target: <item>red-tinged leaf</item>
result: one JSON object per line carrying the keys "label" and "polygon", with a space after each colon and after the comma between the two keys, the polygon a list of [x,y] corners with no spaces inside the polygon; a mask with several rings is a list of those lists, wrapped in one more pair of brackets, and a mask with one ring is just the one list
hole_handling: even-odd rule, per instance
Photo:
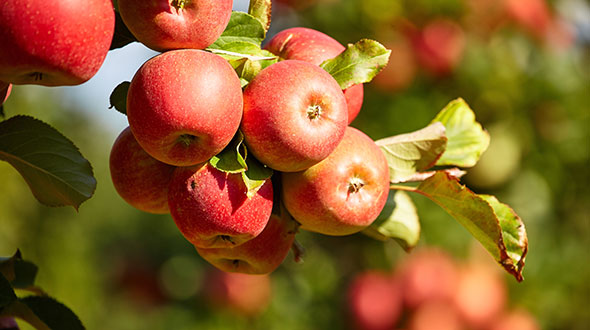
{"label": "red-tinged leaf", "polygon": [[428,197],[444,209],[462,225],[491,253],[495,260],[503,266],[505,270],[514,276],[519,281],[523,281],[522,272],[526,255],[528,250],[528,243],[523,221],[507,206],[499,202],[492,196],[482,196],[478,195],[459,183],[457,179],[442,171],[427,179],[418,186],[415,191]]}

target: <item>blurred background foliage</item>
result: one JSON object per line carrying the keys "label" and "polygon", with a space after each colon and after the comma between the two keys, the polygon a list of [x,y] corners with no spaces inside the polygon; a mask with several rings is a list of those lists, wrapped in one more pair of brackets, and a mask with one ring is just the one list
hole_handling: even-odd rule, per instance
{"label": "blurred background foliage", "polygon": [[[590,262],[590,40],[590,5],[583,0],[404,0],[276,0],[270,35],[288,27],[301,26],[318,29],[344,44],[364,38],[375,38],[393,50],[388,68],[377,79],[365,87],[365,105],[353,125],[377,139],[425,127],[440,109],[454,98],[463,97],[475,111],[478,119],[491,134],[491,147],[463,180],[475,192],[494,194],[514,208],[527,225],[530,247],[522,284],[504,275],[509,288],[509,305],[530,311],[543,329],[587,329],[590,325]],[[115,86],[95,82],[112,73],[105,68],[86,87],[53,89],[18,85],[5,105],[5,115],[30,114],[54,126],[71,139],[91,162],[99,184],[95,195],[76,212],[71,208],[50,208],[38,205],[19,174],[6,163],[0,163],[0,255],[8,256],[21,248],[24,258],[39,264],[38,284],[77,313],[89,329],[339,329],[351,326],[346,306],[346,288],[353,275],[368,269],[391,269],[408,257],[395,243],[381,243],[364,236],[328,237],[302,232],[297,238],[307,251],[303,263],[294,263],[292,254],[271,277],[272,299],[268,307],[254,316],[238,315],[215,305],[207,297],[211,269],[179,233],[170,217],[145,214],[125,204],[117,195],[109,178],[108,161],[111,144],[125,125],[123,115],[107,109],[109,93]],[[413,195],[423,225],[420,245],[440,247],[458,259],[471,258],[474,244],[468,233],[442,210],[421,196]],[[109,54],[112,72],[129,70],[127,81],[150,53],[130,45],[134,52]],[[137,62],[130,65],[115,55],[133,54]],[[243,11],[245,1],[236,1]]]}

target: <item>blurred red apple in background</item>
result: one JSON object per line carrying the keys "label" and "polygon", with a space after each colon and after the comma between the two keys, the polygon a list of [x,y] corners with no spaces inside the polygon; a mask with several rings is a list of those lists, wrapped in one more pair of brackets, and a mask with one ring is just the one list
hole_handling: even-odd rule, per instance
{"label": "blurred red apple in background", "polygon": [[[326,60],[336,57],[345,50],[345,47],[331,37],[319,31],[308,28],[297,27],[284,30],[278,33],[263,47],[284,60],[300,60],[319,65]],[[363,103],[364,89],[362,84],[358,84],[344,90],[348,108],[348,123],[350,124],[356,117],[360,111]]]}
{"label": "blurred red apple in background", "polygon": [[460,318],[452,306],[445,302],[441,301],[430,301],[420,306],[414,313],[413,313],[408,321],[408,330],[460,330],[467,329],[462,323]]}
{"label": "blurred red apple in background", "polygon": [[109,162],[111,177],[114,186],[119,194],[127,203],[140,210],[151,213],[160,214],[169,213],[167,191],[175,167],[161,162],[155,159],[145,152],[137,142],[132,134],[128,126],[120,134],[116,140],[111,150]]}
{"label": "blurred red apple in background", "polygon": [[254,275],[235,273],[228,273],[213,269],[207,275],[204,282],[204,292],[206,297],[217,308],[229,310],[240,315],[253,317],[258,315],[265,311],[272,298],[271,281],[270,276],[266,275]]}
{"label": "blurred red apple in background", "polygon": [[248,150],[260,161],[273,169],[286,172],[292,172],[304,170],[326,158],[336,147],[342,138],[347,124],[347,107],[345,98],[338,84],[331,75],[319,67],[310,63],[296,60],[286,60],[274,64],[262,70],[244,89],[244,111],[241,127]]}
{"label": "blurred red apple in background", "polygon": [[396,325],[400,318],[402,313],[402,296],[401,287],[391,275],[375,271],[368,271],[355,276],[348,288],[347,302],[352,317],[358,329],[369,330],[383,330],[392,329]]}
{"label": "blurred red apple in background", "polygon": [[407,87],[413,82],[416,72],[416,62],[411,45],[404,37],[399,37],[393,41],[387,42],[383,45],[391,51],[389,62],[382,72],[375,77],[373,81],[375,86],[380,89],[386,91],[396,91],[401,90]]}
{"label": "blurred red apple in background", "polygon": [[289,218],[282,218],[273,214],[270,218],[264,230],[256,237],[238,246],[225,248],[196,248],[199,255],[216,267],[227,272],[235,272],[251,274],[267,274],[272,272],[279,267],[287,255],[293,244],[298,225],[296,222]]}
{"label": "blurred red apple in background", "polygon": [[347,127],[344,137],[338,146],[326,159],[304,171],[300,172],[282,174],[282,190],[283,200],[287,209],[301,225],[301,229],[312,231],[328,235],[349,235],[360,231],[372,223],[380,213],[386,202],[389,190],[389,168],[384,155],[371,138],[355,128]]}
{"label": "blurred red apple in background", "polygon": [[508,312],[503,315],[496,318],[491,322],[491,326],[490,326],[485,329],[492,330],[539,330],[541,329],[534,317],[527,311],[518,309],[513,311]]}
{"label": "blurred red apple in background", "polygon": [[113,36],[115,24],[115,14],[111,0],[89,0],[85,1],[3,0],[0,4],[0,44],[2,48],[0,55],[0,81],[16,84],[35,84],[48,86],[71,85],[81,84],[94,76],[101,66],[108,52]]}
{"label": "blurred red apple in background", "polygon": [[148,47],[158,51],[187,48],[203,49],[214,43],[227,26],[232,12],[233,0],[202,0],[180,1],[158,0],[153,1],[133,0],[118,0],[118,5],[121,16],[125,24],[137,39]]}
{"label": "blurred red apple in background", "polygon": [[552,19],[552,15],[549,8],[544,0],[504,0],[504,4],[506,12],[509,18],[513,20],[534,36],[539,38],[543,38],[551,23]]}
{"label": "blurred red apple in background", "polygon": [[218,170],[206,163],[192,167],[180,167],[175,170],[169,186],[168,197],[170,212],[177,226],[186,239],[196,246],[204,248],[216,248],[237,246],[259,235],[265,227],[270,217],[273,204],[273,188],[270,178],[261,186],[253,196],[247,197],[247,189],[240,173],[230,174]]}
{"label": "blurred red apple in background", "polygon": [[242,91],[239,78],[229,63],[220,56],[200,50],[185,49],[167,52],[152,58],[142,65],[133,78],[129,88],[127,100],[127,113],[130,126],[134,136],[147,153],[160,161],[177,166],[190,166],[205,162],[218,153],[231,141],[239,126],[242,115]]}

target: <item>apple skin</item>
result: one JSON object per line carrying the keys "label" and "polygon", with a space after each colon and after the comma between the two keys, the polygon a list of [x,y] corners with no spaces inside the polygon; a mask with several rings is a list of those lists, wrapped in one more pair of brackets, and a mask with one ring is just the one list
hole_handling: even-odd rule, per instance
{"label": "apple skin", "polygon": [[233,272],[251,274],[269,274],[279,267],[287,255],[294,241],[295,235],[297,231],[298,224],[290,218],[282,218],[277,215],[272,214],[264,230],[256,237],[238,246],[227,248],[195,248],[200,256],[219,269],[228,272]]}
{"label": "apple skin", "polygon": [[101,66],[110,47],[115,27],[115,13],[111,0],[99,0],[77,1],[68,0],[56,1],[34,0],[21,1],[17,0],[3,0],[0,4],[0,43],[3,49],[0,53],[0,80],[16,84],[35,84],[48,86],[75,85],[81,84],[94,76]]}
{"label": "apple skin", "polygon": [[318,66],[298,60],[286,60],[274,64],[262,70],[244,89],[244,111],[241,127],[248,150],[261,162],[278,171],[291,172],[304,170],[326,158],[336,147],[342,138],[347,124],[347,104],[341,89],[332,76]]}
{"label": "apple skin", "polygon": [[150,1],[140,0],[119,0],[118,5],[121,17],[132,34],[142,43],[152,49],[159,51],[190,48],[195,49],[203,49],[215,42],[225,29],[230,19],[233,4],[233,0],[192,0],[188,1],[154,0]]}
{"label": "apple skin", "polygon": [[300,224],[303,229],[327,235],[339,236],[352,234],[360,231],[372,223],[380,213],[386,202],[389,191],[389,169],[385,157],[373,140],[360,131],[351,127],[347,127],[344,137],[336,149],[323,161],[301,172],[282,174],[282,191],[284,203],[287,209]]}
{"label": "apple skin", "polygon": [[111,150],[109,162],[111,177],[114,186],[121,197],[129,204],[142,211],[157,214],[164,214],[169,213],[167,193],[169,183],[172,177],[175,167],[161,162],[155,159],[145,152],[137,142],[132,133],[129,126],[120,133]]}
{"label": "apple skin", "polygon": [[131,81],[127,98],[127,113],[130,127],[139,144],[153,157],[165,163],[177,166],[192,166],[206,161],[219,152],[231,141],[239,126],[242,115],[242,90],[238,76],[228,62],[219,56],[200,50],[187,49],[170,51],[152,58],[142,65]]}
{"label": "apple skin", "polygon": [[[313,29],[300,27],[295,27],[284,30],[278,33],[265,45],[265,49],[285,60],[299,60],[308,62],[319,66],[323,62],[337,56],[345,50],[345,47],[331,37],[319,31]],[[343,91],[347,102],[348,110],[348,125],[354,120],[360,111],[363,103],[364,91],[363,84],[356,84]]]}
{"label": "apple skin", "polygon": [[236,273],[228,273],[215,269],[213,269],[206,274],[203,290],[206,298],[217,308],[231,311],[236,314],[248,317],[254,317],[259,315],[265,311],[269,304],[272,298],[271,280],[269,275],[255,275]]}
{"label": "apple skin", "polygon": [[240,173],[230,174],[217,170],[208,163],[190,167],[180,167],[175,170],[168,191],[168,200],[171,215],[184,237],[197,247],[206,248],[223,248],[237,246],[246,242],[259,235],[265,227],[270,217],[273,203],[273,188],[270,178],[265,182],[252,197],[247,198],[247,190]]}
{"label": "apple skin", "polygon": [[358,329],[369,330],[384,330],[393,329],[400,319],[402,312],[402,292],[399,284],[391,275],[372,270],[356,275],[348,288],[347,297],[349,309],[352,317]]}
{"label": "apple skin", "polygon": [[12,88],[12,84],[0,81],[0,106],[5,103],[8,98],[10,95]]}

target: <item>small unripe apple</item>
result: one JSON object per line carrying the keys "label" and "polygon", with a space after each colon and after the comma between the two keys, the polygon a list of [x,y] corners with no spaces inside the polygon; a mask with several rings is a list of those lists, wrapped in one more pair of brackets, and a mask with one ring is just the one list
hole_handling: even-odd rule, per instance
{"label": "small unripe apple", "polygon": [[332,76],[318,66],[298,60],[286,60],[274,64],[262,70],[247,86],[244,91],[244,111],[241,127],[248,150],[260,161],[273,169],[285,172],[301,171],[323,160],[334,150],[342,138],[347,124],[347,104],[341,89]]}
{"label": "small unripe apple", "polygon": [[161,162],[155,159],[145,152],[137,142],[128,126],[126,129],[122,131],[116,140],[111,150],[109,162],[111,177],[114,186],[119,194],[127,203],[140,210],[151,213],[160,214],[164,214],[169,212],[168,205],[167,190],[175,167]]}
{"label": "small unripe apple", "polygon": [[283,198],[286,208],[301,225],[301,229],[312,231],[328,235],[349,235],[360,231],[370,225],[378,217],[386,202],[389,190],[389,168],[384,155],[371,138],[355,128],[347,127],[344,137],[338,146],[326,159],[304,171],[299,172],[282,174],[282,188]]}
{"label": "small unripe apple", "polygon": [[212,269],[205,278],[204,285],[204,292],[206,297],[212,304],[218,308],[228,310],[237,314],[245,316],[252,317],[259,315],[266,310],[272,297],[271,280],[269,275],[255,275],[235,273],[228,273],[216,269]]}
{"label": "small unripe apple", "polygon": [[213,43],[221,35],[228,23],[232,12],[233,0],[154,0],[150,1],[138,0],[118,0],[118,5],[121,17],[132,34],[142,43],[148,47],[158,51],[189,48],[196,49],[204,49]]}
{"label": "small unripe apple", "polygon": [[206,248],[221,248],[237,246],[246,242],[259,235],[265,227],[270,217],[273,203],[273,188],[270,178],[250,197],[246,196],[248,191],[240,173],[232,174],[220,171],[207,163],[191,167],[180,167],[175,170],[169,186],[168,197],[170,212],[177,226],[186,239],[197,247]]}
{"label": "small unripe apple", "polygon": [[131,81],[127,98],[127,112],[130,128],[139,144],[153,157],[163,162],[177,166],[190,166],[205,162],[218,153],[229,143],[239,127],[242,114],[242,91],[239,78],[229,63],[218,55],[199,50],[187,49],[170,51],[152,58],[142,65]]}
{"label": "small unripe apple", "polygon": [[402,311],[402,293],[401,288],[394,278],[388,274],[375,271],[368,271],[355,276],[348,289],[348,303],[352,318],[356,324],[358,329],[367,330],[384,330],[393,329],[401,317]]}
{"label": "small unripe apple", "polygon": [[[299,60],[318,65],[327,60],[336,57],[345,50],[345,47],[331,37],[319,31],[313,29],[300,27],[295,27],[284,30],[278,33],[265,45],[265,49],[285,60]],[[362,106],[364,94],[364,89],[362,84],[357,84],[343,91],[347,102],[348,110],[348,123],[350,124],[356,117],[360,111]]]}
{"label": "small unripe apple", "polygon": [[12,84],[0,81],[0,105],[4,104],[8,98],[11,92],[12,88]]}
{"label": "small unripe apple", "polygon": [[236,247],[222,248],[196,248],[200,256],[219,269],[228,272],[234,272],[252,274],[269,274],[279,267],[287,255],[293,244],[298,224],[290,218],[282,218],[274,214],[270,218],[264,230],[256,237]]}
{"label": "small unripe apple", "polygon": [[27,0],[3,0],[0,4],[0,44],[2,48],[0,52],[0,80],[15,84],[35,84],[48,86],[71,85],[81,84],[94,76],[101,66],[108,52],[113,36],[115,24],[115,14],[111,0],[63,1]]}

